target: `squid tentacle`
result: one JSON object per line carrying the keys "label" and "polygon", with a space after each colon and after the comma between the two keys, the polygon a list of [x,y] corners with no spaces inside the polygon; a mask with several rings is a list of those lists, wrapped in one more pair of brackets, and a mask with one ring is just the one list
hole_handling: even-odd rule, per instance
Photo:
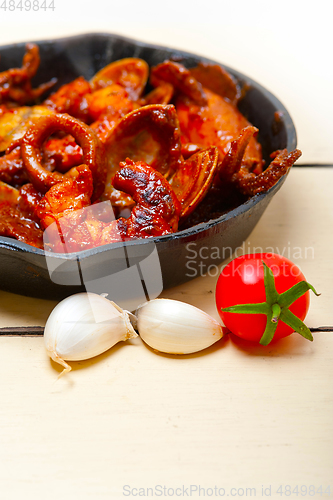
{"label": "squid tentacle", "polygon": [[37,190],[44,193],[51,187],[64,179],[64,175],[57,172],[50,172],[44,169],[40,161],[41,155],[40,151],[44,141],[52,134],[56,131],[61,130],[73,136],[81,147],[83,152],[83,161],[90,169],[92,173],[94,181],[94,188],[92,198],[93,202],[103,193],[106,176],[106,166],[104,158],[102,145],[92,130],[82,122],[66,114],[55,114],[41,117],[38,124],[34,124],[28,129],[21,142],[21,153],[28,176],[30,180]]}

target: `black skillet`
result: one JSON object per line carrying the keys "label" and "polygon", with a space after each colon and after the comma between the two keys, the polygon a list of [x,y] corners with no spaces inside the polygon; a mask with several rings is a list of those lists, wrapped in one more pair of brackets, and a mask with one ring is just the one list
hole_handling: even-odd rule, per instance
{"label": "black skillet", "polygon": [[[152,299],[164,288],[178,285],[208,271],[215,272],[216,266],[231,254],[251,233],[273,196],[280,188],[285,180],[284,175],[276,185],[265,193],[253,197],[228,213],[173,234],[151,239],[135,240],[126,243],[126,249],[122,243],[111,244],[73,254],[55,254],[46,256],[42,250],[6,237],[0,237],[0,289],[30,296],[52,299],[59,299],[85,289],[84,282],[87,289],[107,293],[112,297],[117,281],[116,273],[132,268],[144,283],[143,289]],[[73,37],[36,42],[40,50],[41,64],[33,84],[45,82],[56,76],[58,80],[58,87],[82,75],[88,80],[100,69],[112,61],[126,57],[138,57],[144,59],[151,67],[169,58],[181,61],[187,67],[196,66],[199,61],[214,62],[192,54],[170,48],[151,45],[111,34],[86,34]],[[228,71],[235,77],[242,86],[246,85],[248,89],[239,106],[241,111],[253,125],[260,129],[258,138],[262,145],[264,158],[269,162],[269,154],[278,149],[286,148],[290,151],[296,147],[296,132],[290,116],[279,100],[253,80],[228,67]],[[0,71],[13,67],[20,67],[25,44],[15,44],[1,47]],[[278,128],[274,115],[277,111],[281,117]],[[105,277],[115,276],[111,285],[106,283]],[[125,283],[118,273],[118,283]],[[141,262],[139,273],[136,265]],[[124,292],[130,287],[130,282]],[[128,274],[125,281],[130,279]]]}

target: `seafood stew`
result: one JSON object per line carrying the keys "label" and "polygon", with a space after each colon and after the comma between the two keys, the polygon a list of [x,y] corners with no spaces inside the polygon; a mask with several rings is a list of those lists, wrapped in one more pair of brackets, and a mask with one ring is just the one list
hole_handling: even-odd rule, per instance
{"label": "seafood stew", "polygon": [[[124,265],[124,248],[125,242],[129,260],[127,265],[134,265],[146,258],[153,250],[157,251],[164,289],[177,285],[206,273],[214,273],[221,261],[230,257],[232,251],[241,246],[256,225],[270,201],[287,178],[284,174],[274,186],[261,194],[236,200],[236,208],[220,214],[213,213],[207,222],[191,225],[190,217],[194,217],[196,209],[188,216],[189,228],[184,224],[177,232],[149,238],[137,238],[108,244],[74,253],[51,253],[47,256],[44,250],[13,238],[0,235],[0,280],[1,288],[12,292],[37,297],[57,299],[85,290],[78,272],[78,262],[90,278],[104,276],[107,268],[109,274],[121,271]],[[85,34],[72,37],[38,42],[41,62],[40,67],[32,82],[33,89],[57,76],[58,81],[49,94],[82,75],[89,80],[112,61],[130,57],[142,58],[152,68],[167,60],[179,62],[188,69],[197,67],[201,62],[220,66],[216,62],[182,51],[165,47],[155,46],[111,34]],[[240,87],[247,91],[238,102],[238,108],[248,121],[259,130],[257,138],[261,145],[263,158],[269,165],[271,152],[283,149],[294,150],[296,146],[296,132],[289,113],[279,100],[255,81],[233,69],[226,68]],[[20,67],[26,44],[15,44],[0,48],[0,73],[12,67]],[[18,194],[16,188],[9,187],[13,198]],[[154,89],[148,86],[147,93]],[[211,203],[206,196],[206,203]],[[80,154],[79,145],[76,152]],[[200,256],[202,250],[204,261]],[[70,148],[75,146],[70,142]]]}
{"label": "seafood stew", "polygon": [[[58,252],[75,252],[130,239],[158,237],[219,217],[253,196],[268,190],[285,174],[302,153],[296,149],[288,153],[286,148],[271,152],[271,163],[265,167],[261,146],[256,137],[258,131],[239,110],[237,105],[242,96],[242,90],[238,82],[221,66],[201,62],[191,69],[170,59],[151,67],[141,58],[130,57],[111,62],[88,79],[81,75],[44,98],[44,94],[56,84],[56,77],[34,88],[31,81],[37,72],[40,62],[38,44],[28,43],[21,67],[8,69],[0,73],[0,217],[0,236],[7,236],[39,248],[44,248],[43,231],[48,231],[48,249]],[[112,207],[107,213],[95,211],[95,203],[108,202]],[[58,245],[56,236],[59,230],[66,245]],[[151,90],[146,92],[148,79]]]}

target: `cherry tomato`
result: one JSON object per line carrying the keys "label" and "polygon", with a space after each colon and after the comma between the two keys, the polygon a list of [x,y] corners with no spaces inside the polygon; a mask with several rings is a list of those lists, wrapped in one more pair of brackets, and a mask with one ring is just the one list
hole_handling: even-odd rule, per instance
{"label": "cherry tomato", "polygon": [[[221,318],[226,327],[234,334],[244,339],[267,344],[274,338],[274,340],[288,336],[296,330],[305,337],[312,341],[312,335],[306,326],[302,323],[308,311],[310,302],[309,289],[315,292],[314,288],[305,281],[305,277],[297,266],[290,260],[282,256],[270,253],[244,255],[233,260],[224,268],[219,277],[216,288],[216,305]],[[257,306],[253,308],[252,304],[265,304],[261,307],[267,307],[267,313],[251,313],[228,312],[221,310],[241,304],[248,304],[255,310]],[[269,341],[264,342],[263,337],[266,327],[271,327],[275,330]],[[303,284],[290,291],[288,297],[280,295],[301,281]],[[277,316],[272,310],[273,305],[278,311]],[[283,319],[289,322],[292,326],[285,323]],[[270,326],[270,322],[278,324]],[[244,305],[242,310],[246,311]]]}

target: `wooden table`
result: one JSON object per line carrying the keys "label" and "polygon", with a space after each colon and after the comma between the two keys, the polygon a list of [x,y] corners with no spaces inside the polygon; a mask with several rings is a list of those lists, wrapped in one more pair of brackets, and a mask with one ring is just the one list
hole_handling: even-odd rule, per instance
{"label": "wooden table", "polygon": [[[60,370],[46,355],[42,337],[2,336],[0,340],[0,375],[2,382],[0,392],[0,485],[5,499],[116,499],[140,494],[160,496],[204,496],[251,496],[281,498],[292,488],[292,499],[308,489],[308,499],[315,490],[315,498],[326,498],[333,494],[332,470],[333,460],[332,434],[333,426],[333,331],[314,334],[314,342],[310,343],[296,334],[268,347],[257,347],[226,337],[210,348],[197,354],[176,357],[154,353],[138,339],[117,346],[103,355],[89,361],[72,363],[73,371],[57,381]],[[331,192],[333,168],[294,167],[283,187],[273,200],[258,225],[245,243],[245,253],[260,247],[289,255],[301,268],[307,278],[321,293],[320,297],[313,296],[306,324],[311,327],[333,325],[332,293],[333,289],[332,233],[333,207]],[[55,303],[0,292],[0,326],[43,325]],[[213,292],[218,277],[206,275],[176,288],[163,291],[163,296],[184,301],[200,307],[217,319]]]}

